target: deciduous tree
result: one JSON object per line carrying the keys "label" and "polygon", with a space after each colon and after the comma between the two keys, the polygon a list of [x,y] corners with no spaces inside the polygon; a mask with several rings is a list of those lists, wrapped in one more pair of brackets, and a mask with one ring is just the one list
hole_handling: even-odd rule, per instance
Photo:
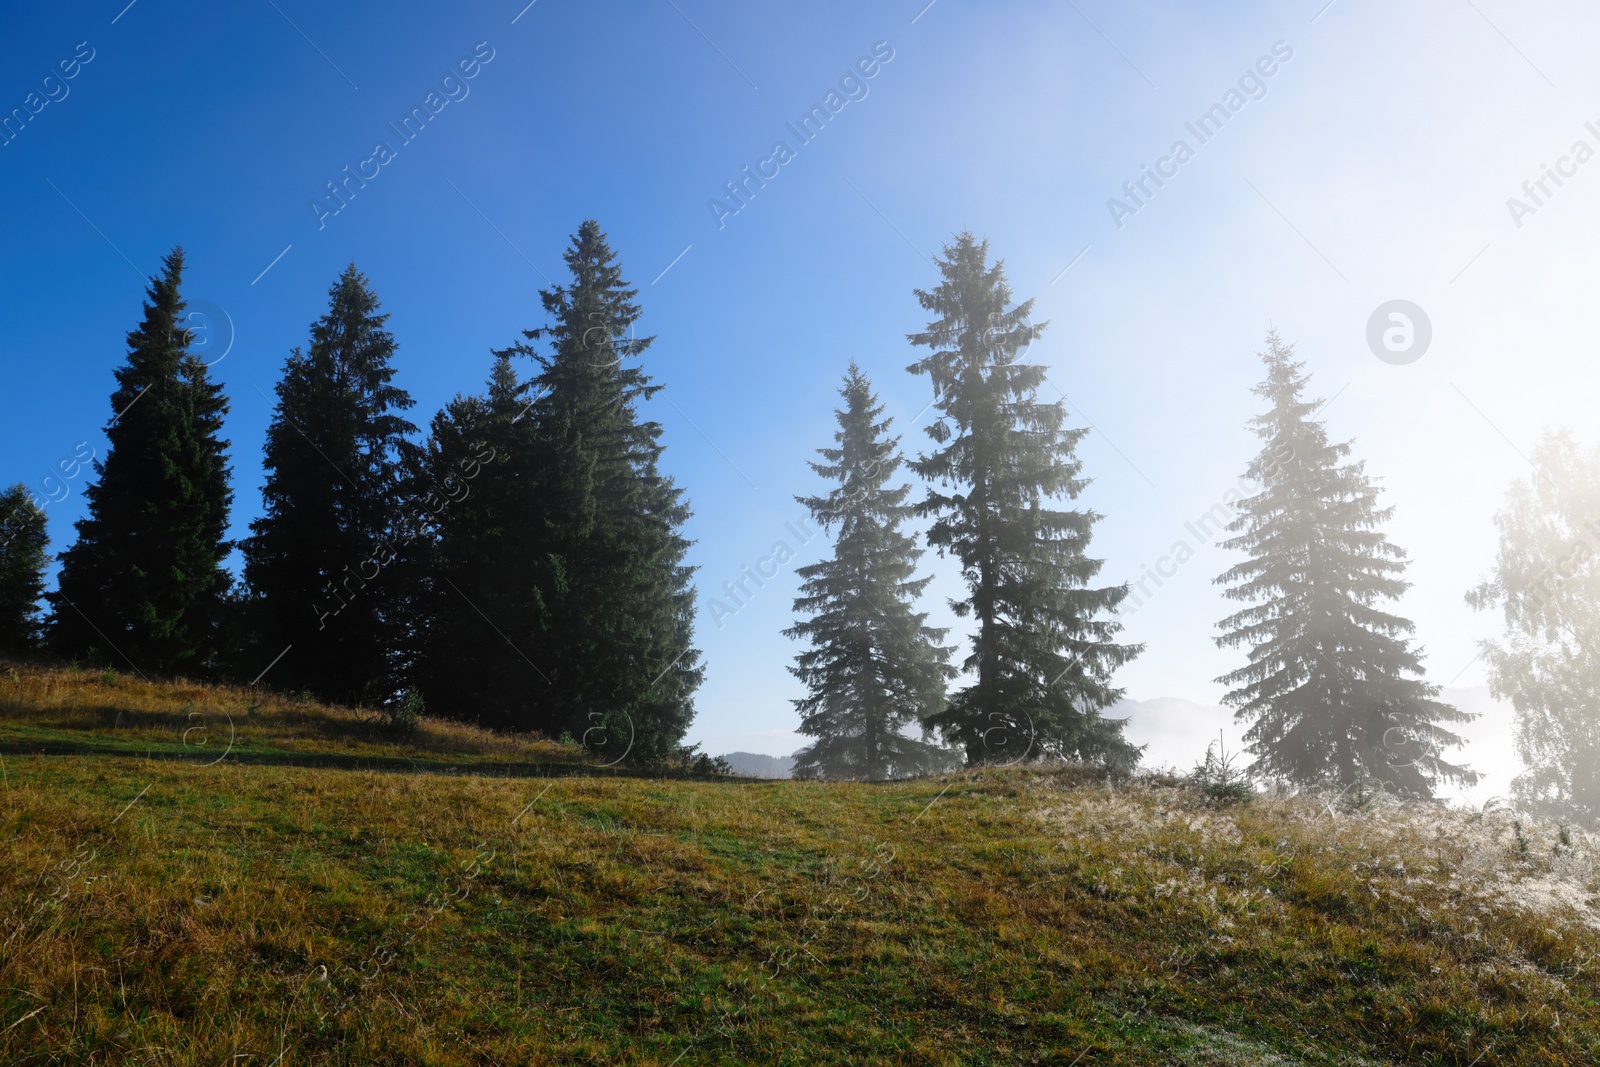
{"label": "deciduous tree", "polygon": [[1592,826],[1600,816],[1600,449],[1582,450],[1569,434],[1549,434],[1532,456],[1536,474],[1511,486],[1505,506],[1495,517],[1500,544],[1493,572],[1467,596],[1475,608],[1501,608],[1506,632],[1504,642],[1482,642],[1493,695],[1510,701],[1516,713],[1516,747],[1527,770],[1513,784],[1520,800],[1557,818],[1574,818]]}

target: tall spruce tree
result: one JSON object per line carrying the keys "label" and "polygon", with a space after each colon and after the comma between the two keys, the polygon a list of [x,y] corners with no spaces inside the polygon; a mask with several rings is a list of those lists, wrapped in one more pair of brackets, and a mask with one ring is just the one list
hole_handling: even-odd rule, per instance
{"label": "tall spruce tree", "polygon": [[1405,553],[1387,540],[1380,528],[1390,517],[1360,462],[1346,462],[1351,445],[1330,443],[1323,424],[1313,418],[1321,403],[1305,399],[1305,368],[1275,330],[1267,334],[1266,379],[1253,390],[1271,406],[1250,424],[1264,445],[1245,472],[1261,490],[1240,502],[1224,547],[1250,556],[1217,578],[1229,599],[1252,604],[1220,622],[1220,647],[1249,647],[1249,664],[1218,679],[1232,688],[1223,699],[1249,727],[1245,735],[1258,774],[1306,785],[1330,783],[1347,787],[1366,778],[1403,794],[1429,796],[1441,781],[1473,784],[1478,775],[1442,759],[1438,752],[1461,741],[1437,723],[1468,721],[1473,717],[1437,700],[1439,688],[1423,681],[1420,657],[1409,645],[1413,624],[1377,606],[1404,593]]}
{"label": "tall spruce tree", "polygon": [[329,290],[329,310],[311,326],[309,350],[293,349],[276,389],[277,400],[265,447],[264,514],[251,524],[252,536],[244,542],[245,578],[251,593],[250,612],[262,666],[288,649],[273,669],[269,684],[351,704],[380,701],[391,695],[396,682],[395,652],[404,620],[396,601],[402,593],[388,570],[402,521],[401,493],[407,436],[417,429],[399,413],[414,405],[408,393],[392,384],[395,343],[367,278],[351,264]]}
{"label": "tall spruce tree", "polygon": [[53,609],[47,638],[56,654],[127,663],[142,672],[210,674],[226,666],[216,662],[223,599],[232,581],[222,564],[232,545],[225,538],[232,495],[222,425],[229,405],[203,363],[188,354],[191,332],[183,327],[185,304],[179,293],[184,262],[181,247],[164,257],[164,273],[149,286],[141,328],[128,335],[129,361],[115,372],[118,385],[110,400],[115,415],[107,428],[109,451],[95,466],[97,480],[85,489],[89,513],[77,522],[77,541],[62,555],[58,589],[48,597]]}
{"label": "tall spruce tree", "polygon": [[48,534],[45,514],[25,484],[19,483],[0,493],[0,655],[17,655],[34,649],[40,633],[39,603],[44,591],[44,573],[47,563]]}
{"label": "tall spruce tree", "polygon": [[434,418],[411,499],[415,500],[415,529],[427,536],[410,536],[402,553],[407,587],[416,590],[415,658],[409,674],[432,712],[502,730],[552,729],[541,716],[550,703],[549,681],[535,660],[549,644],[543,595],[548,582],[536,541],[544,526],[534,425],[509,351],[498,352],[485,396],[456,397]]}
{"label": "tall spruce tree", "polygon": [[540,525],[528,532],[528,548],[537,554],[538,590],[528,589],[516,622],[517,632],[545,634],[542,650],[534,658],[549,681],[534,724],[545,732],[567,732],[595,748],[646,762],[674,754],[693,716],[692,695],[703,677],[692,635],[695,592],[681,528],[691,514],[681,491],[660,469],[662,426],[639,416],[638,404],[662,389],[634,363],[654,339],[633,336],[640,309],[597,222],[584,221],[564,256],[572,282],[540,293],[552,324],[524,332],[528,341],[548,341],[548,353],[523,343],[515,350],[535,358],[540,372],[523,386],[535,424]]}
{"label": "tall spruce tree", "polygon": [[902,464],[898,437],[885,436],[892,420],[884,419],[869,380],[852,361],[840,392],[846,403],[837,413],[836,447],[817,450],[825,462],[810,464],[816,473],[837,483],[826,496],[798,497],[819,524],[837,532],[832,558],[799,569],[802,595],[793,602],[796,612],[812,616],[785,631],[786,636],[810,641],[789,670],[807,686],[810,694],[794,702],[802,717],[800,732],[818,739],[796,756],[796,777],[885,779],[940,768],[949,761],[946,750],[905,735],[903,729],[943,711],[946,679],[957,673],[946,664],[953,650],[942,645],[947,630],[926,626],[927,614],[915,611],[914,603],[932,577],[913,577],[921,551],[900,526],[913,510],[905,504],[911,485],[887,486]]}
{"label": "tall spruce tree", "polygon": [[1045,369],[1016,361],[1045,327],[1030,322],[1031,300],[1013,306],[1001,263],[988,264],[988,245],[965,232],[944,249],[939,287],[915,293],[923,307],[939,316],[909,341],[931,352],[908,369],[931,378],[940,417],[927,431],[941,448],[910,463],[913,470],[935,484],[917,510],[934,518],[928,542],[959,559],[970,595],[952,604],[958,615],[976,620],[972,651],[963,666],[976,677],[934,721],[964,745],[970,762],[1009,761],[1030,753],[1076,758],[1124,770],[1136,764],[1140,750],[1122,737],[1124,722],[1100,716],[1123,695],[1110,683],[1113,672],[1142,649],[1113,641],[1122,626],[1109,614],[1128,595],[1128,586],[1090,588],[1103,563],[1086,555],[1097,513],[1050,506],[1058,500],[1075,500],[1086,484],[1074,449],[1087,430],[1064,428],[1065,406],[1037,399]]}

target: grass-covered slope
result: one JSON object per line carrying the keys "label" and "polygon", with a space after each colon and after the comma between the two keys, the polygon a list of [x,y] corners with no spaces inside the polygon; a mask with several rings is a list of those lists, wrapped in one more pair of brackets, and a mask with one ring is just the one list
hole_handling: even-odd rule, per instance
{"label": "grass-covered slope", "polygon": [[141,754],[203,765],[215,761],[391,766],[435,770],[485,764],[551,770],[563,767],[592,773],[603,762],[576,749],[535,738],[506,736],[460,724],[424,719],[416,732],[401,735],[387,728],[376,712],[328,706],[267,691],[210,686],[180,681],[148,680],[110,670],[87,671],[69,667],[52,668],[0,661],[0,752],[27,753]]}
{"label": "grass-covered slope", "polygon": [[[1588,1064],[1600,1062],[1596,857],[1583,839],[1501,813],[1475,817],[1422,806],[1350,811],[1330,798],[1280,797],[1222,809],[1175,783],[1108,784],[1074,769],[991,771],[885,785],[567,777],[540,780],[113,756],[12,755],[0,778],[0,1063],[9,1064],[966,1064]],[[0,726],[36,730],[50,716],[18,715],[14,691]],[[333,742],[292,732],[258,741],[282,748]]]}

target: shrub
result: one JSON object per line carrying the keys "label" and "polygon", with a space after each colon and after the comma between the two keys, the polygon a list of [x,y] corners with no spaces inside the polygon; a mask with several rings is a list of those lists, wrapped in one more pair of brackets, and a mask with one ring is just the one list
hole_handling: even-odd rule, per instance
{"label": "shrub", "polygon": [[1237,755],[1227,753],[1219,734],[1219,740],[1209,745],[1203,762],[1199,763],[1189,777],[1190,782],[1196,786],[1208,797],[1222,803],[1244,803],[1255,799],[1259,793],[1251,783],[1249,771],[1236,766]]}
{"label": "shrub", "polygon": [[731,776],[734,772],[732,766],[721,756],[713,757],[705,753],[696,753],[689,763],[690,773],[696,776],[710,777],[719,776]]}
{"label": "shrub", "polygon": [[416,732],[425,713],[425,703],[421,693],[413,689],[407,689],[384,705],[382,711],[382,726],[386,731],[399,735],[410,735]]}

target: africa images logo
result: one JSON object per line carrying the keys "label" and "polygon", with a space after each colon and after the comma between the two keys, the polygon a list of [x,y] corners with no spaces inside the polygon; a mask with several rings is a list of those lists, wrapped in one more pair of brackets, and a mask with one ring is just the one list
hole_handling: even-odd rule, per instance
{"label": "africa images logo", "polygon": [[370,156],[356,163],[354,172],[348,164],[343,167],[341,180],[324,182],[326,193],[321,199],[311,198],[307,202],[320,231],[326,227],[326,220],[341,213],[367,184],[379,176],[383,168],[398,157],[399,148],[409,145],[451,102],[463,101],[472,91],[469,84],[497,54],[487,41],[481,41],[475,46],[473,56],[462,59],[441,78],[438,89],[428,91],[421,105],[415,106],[396,123],[391,121],[387,126],[395,133],[394,144],[386,139],[376,141]]}
{"label": "africa images logo", "polygon": [[[1201,147],[1220,134],[1225,124],[1250,101],[1263,99],[1268,93],[1267,81],[1278,73],[1281,65],[1293,58],[1294,50],[1284,40],[1273,42],[1270,55],[1263,55],[1238,79],[1237,88],[1229,86],[1219,102],[1212,105],[1193,121],[1183,124]],[[1111,197],[1106,202],[1111,219],[1120,231],[1125,225],[1124,218],[1137,214],[1166,182],[1177,177],[1181,167],[1195,156],[1197,150],[1184,139],[1173,142],[1168,154],[1156,160],[1154,167],[1143,165],[1141,175],[1124,183],[1122,188],[1127,200]]]}
{"label": "africa images logo", "polygon": [[1379,359],[1391,365],[1406,365],[1417,361],[1427,350],[1431,342],[1432,333],[1431,320],[1420,306],[1411,301],[1396,299],[1384,303],[1374,310],[1367,323],[1366,336],[1370,348]]}
{"label": "africa images logo", "polygon": [[[1522,228],[1526,217],[1534,215],[1566,184],[1563,180],[1577,177],[1579,168],[1597,153],[1586,140],[1576,139],[1571,146],[1569,154],[1558,157],[1553,168],[1548,163],[1542,164],[1540,175],[1523,183],[1521,190],[1525,199],[1512,196],[1507,199],[1508,212],[1517,230]],[[1600,141],[1600,128],[1593,121],[1585,123],[1585,130]]]}
{"label": "africa images logo", "polygon": [[719,230],[725,228],[727,219],[739,214],[770,181],[778,177],[782,168],[798,157],[798,148],[806,146],[819,136],[832,118],[841,113],[850,102],[864,100],[871,90],[868,84],[895,55],[894,49],[885,39],[873,44],[871,55],[862,57],[840,77],[837,89],[830,88],[820,104],[815,104],[795,122],[786,123],[786,129],[795,136],[796,147],[791,147],[787,140],[775,141],[768,156],[758,161],[753,172],[749,164],[742,166],[739,179],[725,181],[726,201],[721,195],[708,199],[707,206]]}

